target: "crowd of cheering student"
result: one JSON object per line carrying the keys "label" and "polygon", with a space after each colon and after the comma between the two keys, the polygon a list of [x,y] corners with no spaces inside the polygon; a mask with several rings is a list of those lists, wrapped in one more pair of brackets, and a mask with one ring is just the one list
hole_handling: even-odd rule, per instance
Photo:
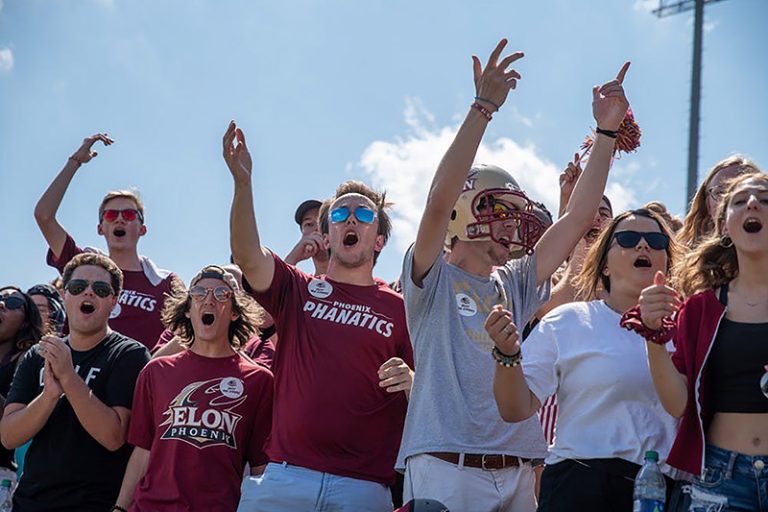
{"label": "crowd of cheering student", "polygon": [[[593,89],[592,104],[596,133],[585,167],[577,155],[560,176],[561,202],[556,219],[502,168],[474,161],[486,128],[521,77],[512,66],[523,53],[504,54],[503,39],[485,62],[472,57],[476,98],[434,175],[415,241],[406,252],[400,278],[391,285],[373,275],[373,268],[392,231],[386,195],[358,182],[344,182],[326,201],[306,200],[295,211],[301,239],[283,259],[260,238],[254,207],[251,159],[244,132],[232,120],[223,137],[223,156],[234,183],[230,221],[231,262],[205,262],[188,285],[137,251],[146,230],[144,206],[135,191],[109,192],[98,207],[98,232],[106,241],[107,253],[78,244],[60,223],[56,213],[77,171],[96,157],[95,144],[113,144],[108,134],[91,135],[67,161],[35,206],[35,218],[49,246],[47,262],[62,274],[55,284],[0,288],[0,393],[5,400],[0,427],[0,478],[14,481],[13,511],[390,511],[406,502],[401,510],[500,511],[631,510],[634,478],[648,449],[659,452],[668,490],[667,511],[768,511],[768,176],[746,157],[731,156],[711,167],[682,223],[657,202],[615,215],[604,192],[618,133],[629,107],[623,86],[629,63],[610,81]],[[312,259],[314,273],[301,272],[295,264]]]}

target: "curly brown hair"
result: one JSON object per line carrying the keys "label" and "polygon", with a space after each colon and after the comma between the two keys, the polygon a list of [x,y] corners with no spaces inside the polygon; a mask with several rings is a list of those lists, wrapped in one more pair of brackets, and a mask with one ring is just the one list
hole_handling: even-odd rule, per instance
{"label": "curly brown hair", "polygon": [[683,226],[679,234],[678,241],[683,245],[693,249],[714,229],[714,222],[708,213],[706,201],[709,185],[717,174],[725,168],[733,166],[739,166],[743,173],[753,174],[762,172],[755,163],[742,155],[733,155],[716,163],[710,170],[691,201],[689,211],[683,222]]}
{"label": "curly brown hair", "polygon": [[660,231],[669,237],[669,244],[666,251],[667,255],[667,273],[672,269],[680,254],[680,246],[676,241],[675,236],[664,219],[656,211],[643,208],[623,212],[616,216],[601,230],[600,234],[587,253],[580,273],[576,278],[577,297],[581,300],[588,301],[596,299],[600,290],[610,291],[610,277],[602,274],[607,262],[607,257],[615,231],[619,223],[631,216],[642,216],[653,220],[658,224]]}
{"label": "curly brown hair", "polygon": [[737,277],[739,269],[736,249],[728,239],[723,237],[723,230],[726,220],[728,207],[738,186],[748,180],[759,180],[768,183],[768,175],[763,173],[754,174],[750,173],[738,176],[728,181],[726,193],[718,209],[713,231],[676,266],[673,283],[685,298],[697,293],[722,286]]}
{"label": "curly brown hair", "polygon": [[[240,290],[233,290],[231,299],[233,312],[238,315],[236,319],[231,321],[228,330],[228,339],[231,347],[235,350],[241,350],[247,343],[252,336],[261,334],[258,326],[262,324],[264,317],[264,311],[255,300]],[[176,281],[171,284],[171,294],[166,296],[162,316],[162,320],[166,327],[174,332],[181,344],[188,348],[194,343],[194,331],[191,320],[187,317],[191,304],[191,298],[188,291],[180,281]]]}

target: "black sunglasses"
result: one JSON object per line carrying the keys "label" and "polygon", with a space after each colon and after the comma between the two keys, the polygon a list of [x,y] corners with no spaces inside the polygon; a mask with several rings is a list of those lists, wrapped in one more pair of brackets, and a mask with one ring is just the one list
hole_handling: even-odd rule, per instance
{"label": "black sunglasses", "polygon": [[633,248],[640,242],[641,238],[645,239],[651,249],[658,250],[667,250],[669,243],[669,238],[666,234],[658,232],[619,231],[614,233],[613,237],[622,248]]}
{"label": "black sunglasses", "polygon": [[85,291],[90,283],[93,293],[102,298],[106,298],[114,293],[111,284],[103,281],[90,281],[83,279],[71,279],[65,287],[67,292],[74,296],[79,295]]}
{"label": "black sunglasses", "polygon": [[4,303],[4,307],[9,310],[15,310],[20,308],[24,305],[25,301],[20,297],[13,295],[8,296],[0,297],[0,302]]}

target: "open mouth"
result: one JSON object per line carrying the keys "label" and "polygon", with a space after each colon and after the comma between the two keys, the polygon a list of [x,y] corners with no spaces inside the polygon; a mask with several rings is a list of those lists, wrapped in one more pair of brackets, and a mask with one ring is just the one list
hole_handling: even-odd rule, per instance
{"label": "open mouth", "polygon": [[126,235],[126,231],[124,229],[120,228],[116,228],[113,232],[114,236],[121,238],[122,237]]}
{"label": "open mouth", "polygon": [[202,321],[204,325],[209,326],[213,324],[215,320],[215,315],[212,313],[204,313],[202,316]]}
{"label": "open mouth", "polygon": [[652,266],[650,259],[646,256],[640,256],[635,260],[634,264],[634,268],[651,268]]}
{"label": "open mouth", "polygon": [[85,314],[89,314],[93,313],[96,309],[94,305],[88,302],[84,302],[80,307],[80,311]]}
{"label": "open mouth", "polygon": [[511,240],[509,238],[505,237],[501,236],[503,237],[499,237],[496,241],[500,244],[509,249],[512,244]]}
{"label": "open mouth", "polygon": [[349,247],[356,245],[359,239],[358,238],[357,234],[354,232],[349,232],[347,233],[346,233],[343,240],[343,244],[344,246]]}
{"label": "open mouth", "polygon": [[757,219],[753,218],[749,218],[744,221],[743,228],[747,233],[756,233],[762,230],[762,222]]}
{"label": "open mouth", "polygon": [[600,227],[596,227],[591,229],[590,229],[585,236],[586,241],[591,242],[592,242],[597,239],[601,229]]}

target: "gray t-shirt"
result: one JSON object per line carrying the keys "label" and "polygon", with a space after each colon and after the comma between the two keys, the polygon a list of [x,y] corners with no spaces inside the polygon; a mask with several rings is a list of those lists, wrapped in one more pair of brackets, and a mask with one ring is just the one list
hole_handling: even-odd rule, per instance
{"label": "gray t-shirt", "polygon": [[502,304],[513,313],[514,322],[520,331],[542,303],[549,298],[549,279],[542,286],[536,287],[536,255],[511,261],[485,278],[473,275],[439,258],[424,278],[421,288],[414,284],[411,276],[413,251],[412,245],[406,253],[401,277],[406,309],[406,318],[413,346],[416,371],[396,468],[402,470],[408,457],[422,453],[439,452],[505,454],[529,458],[543,458],[548,454],[541,426],[536,415],[520,423],[505,423],[499,415],[492,390],[494,373],[497,365],[490,353],[493,343],[484,328],[484,322],[494,305]]}

